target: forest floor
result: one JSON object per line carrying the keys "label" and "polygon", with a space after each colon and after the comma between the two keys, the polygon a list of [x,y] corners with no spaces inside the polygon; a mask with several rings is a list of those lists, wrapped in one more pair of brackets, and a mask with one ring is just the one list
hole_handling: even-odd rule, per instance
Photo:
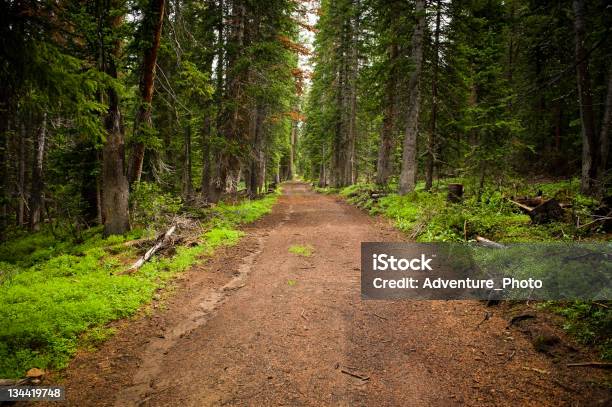
{"label": "forest floor", "polygon": [[362,301],[360,297],[360,242],[365,241],[401,241],[406,239],[385,220],[371,217],[335,197],[313,193],[306,183],[285,183],[284,192],[271,214],[245,228],[246,235],[237,246],[220,248],[212,258],[182,274],[175,282],[171,291],[157,298],[151,311],[116,323],[117,334],[94,352],[80,352],[66,370],[47,380],[66,386],[67,404],[77,406],[101,405],[116,406],[296,405],[407,406],[434,405],[555,405],[589,406],[610,404],[610,378],[607,372],[589,368],[566,367],[567,360],[590,360],[595,357],[586,350],[568,345],[566,353],[553,356],[535,350],[528,331],[520,326],[508,327],[508,309],[492,308],[475,301]]}

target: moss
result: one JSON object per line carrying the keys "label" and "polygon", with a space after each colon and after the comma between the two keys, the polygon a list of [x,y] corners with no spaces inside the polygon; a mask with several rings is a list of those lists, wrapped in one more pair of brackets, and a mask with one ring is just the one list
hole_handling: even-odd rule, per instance
{"label": "moss", "polygon": [[126,267],[124,259],[135,258],[133,249],[121,243],[144,236],[144,230],[135,230],[124,236],[114,236],[104,239],[99,228],[90,229],[83,234],[84,241],[78,245],[70,236],[58,240],[48,231],[15,237],[0,249],[0,377],[20,377],[31,367],[58,369],[65,367],[79,346],[90,348],[98,345],[113,333],[105,326],[111,321],[132,315],[151,299],[155,292],[177,274],[189,268],[203,255],[210,254],[219,246],[236,244],[244,233],[235,229],[238,225],[254,221],[270,211],[279,194],[272,194],[258,200],[244,201],[237,205],[222,204],[212,210],[207,232],[203,234],[199,245],[192,247],[178,247],[173,257],[154,257],[133,274],[122,274]]}

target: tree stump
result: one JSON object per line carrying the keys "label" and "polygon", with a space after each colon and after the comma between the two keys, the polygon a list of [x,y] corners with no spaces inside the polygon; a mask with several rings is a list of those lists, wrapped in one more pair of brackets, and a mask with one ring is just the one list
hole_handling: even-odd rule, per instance
{"label": "tree stump", "polygon": [[463,185],[461,184],[448,184],[448,190],[447,201],[450,202],[457,203],[455,202],[460,202],[462,200],[463,192]]}
{"label": "tree stump", "polygon": [[533,223],[539,224],[546,223],[556,220],[561,219],[563,216],[564,212],[560,205],[558,201],[554,199],[549,199],[551,200],[546,201],[532,209],[529,215]]}

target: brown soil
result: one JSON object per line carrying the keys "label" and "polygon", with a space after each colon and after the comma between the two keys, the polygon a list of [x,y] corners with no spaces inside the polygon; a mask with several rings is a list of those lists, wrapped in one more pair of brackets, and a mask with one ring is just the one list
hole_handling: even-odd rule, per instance
{"label": "brown soil", "polygon": [[[373,219],[333,197],[314,194],[304,183],[289,183],[272,214],[247,228],[247,236],[237,246],[222,249],[210,260],[189,270],[177,281],[172,292],[161,293],[149,312],[117,324],[119,332],[96,352],[81,352],[66,371],[51,380],[66,386],[69,406],[154,406],[265,405],[436,406],[459,405],[484,406],[523,405],[546,406],[570,405],[575,406],[610,405],[610,392],[603,384],[607,372],[586,368],[567,368],[563,359],[536,350],[521,324],[507,329],[507,315],[503,308],[488,308],[476,301],[362,301],[360,297],[360,241],[400,241],[406,239],[381,219]],[[313,255],[305,257],[288,252],[291,245],[312,245]],[[572,359],[588,360],[593,356],[571,347]],[[493,316],[482,321],[487,311]]]}

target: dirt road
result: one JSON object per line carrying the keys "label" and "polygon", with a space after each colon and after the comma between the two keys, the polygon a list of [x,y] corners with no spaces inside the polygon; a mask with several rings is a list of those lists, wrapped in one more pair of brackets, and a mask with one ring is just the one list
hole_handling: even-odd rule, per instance
{"label": "dirt road", "polygon": [[[496,311],[477,302],[407,301],[361,301],[359,289],[360,241],[397,241],[405,239],[385,222],[371,218],[333,197],[313,193],[305,184],[293,183],[284,186],[284,193],[272,214],[247,229],[247,236],[238,246],[221,250],[214,258],[184,274],[172,292],[157,302],[151,312],[121,324],[117,335],[96,352],[81,353],[64,373],[69,405],[168,406],[250,405],[414,406],[479,405],[595,405],[606,402],[606,392],[582,374],[586,370],[574,370],[535,350],[525,335],[513,328],[506,329],[507,321]],[[288,252],[291,245],[310,245],[314,250],[309,258]],[[486,311],[493,311],[493,316],[480,324]]]}

